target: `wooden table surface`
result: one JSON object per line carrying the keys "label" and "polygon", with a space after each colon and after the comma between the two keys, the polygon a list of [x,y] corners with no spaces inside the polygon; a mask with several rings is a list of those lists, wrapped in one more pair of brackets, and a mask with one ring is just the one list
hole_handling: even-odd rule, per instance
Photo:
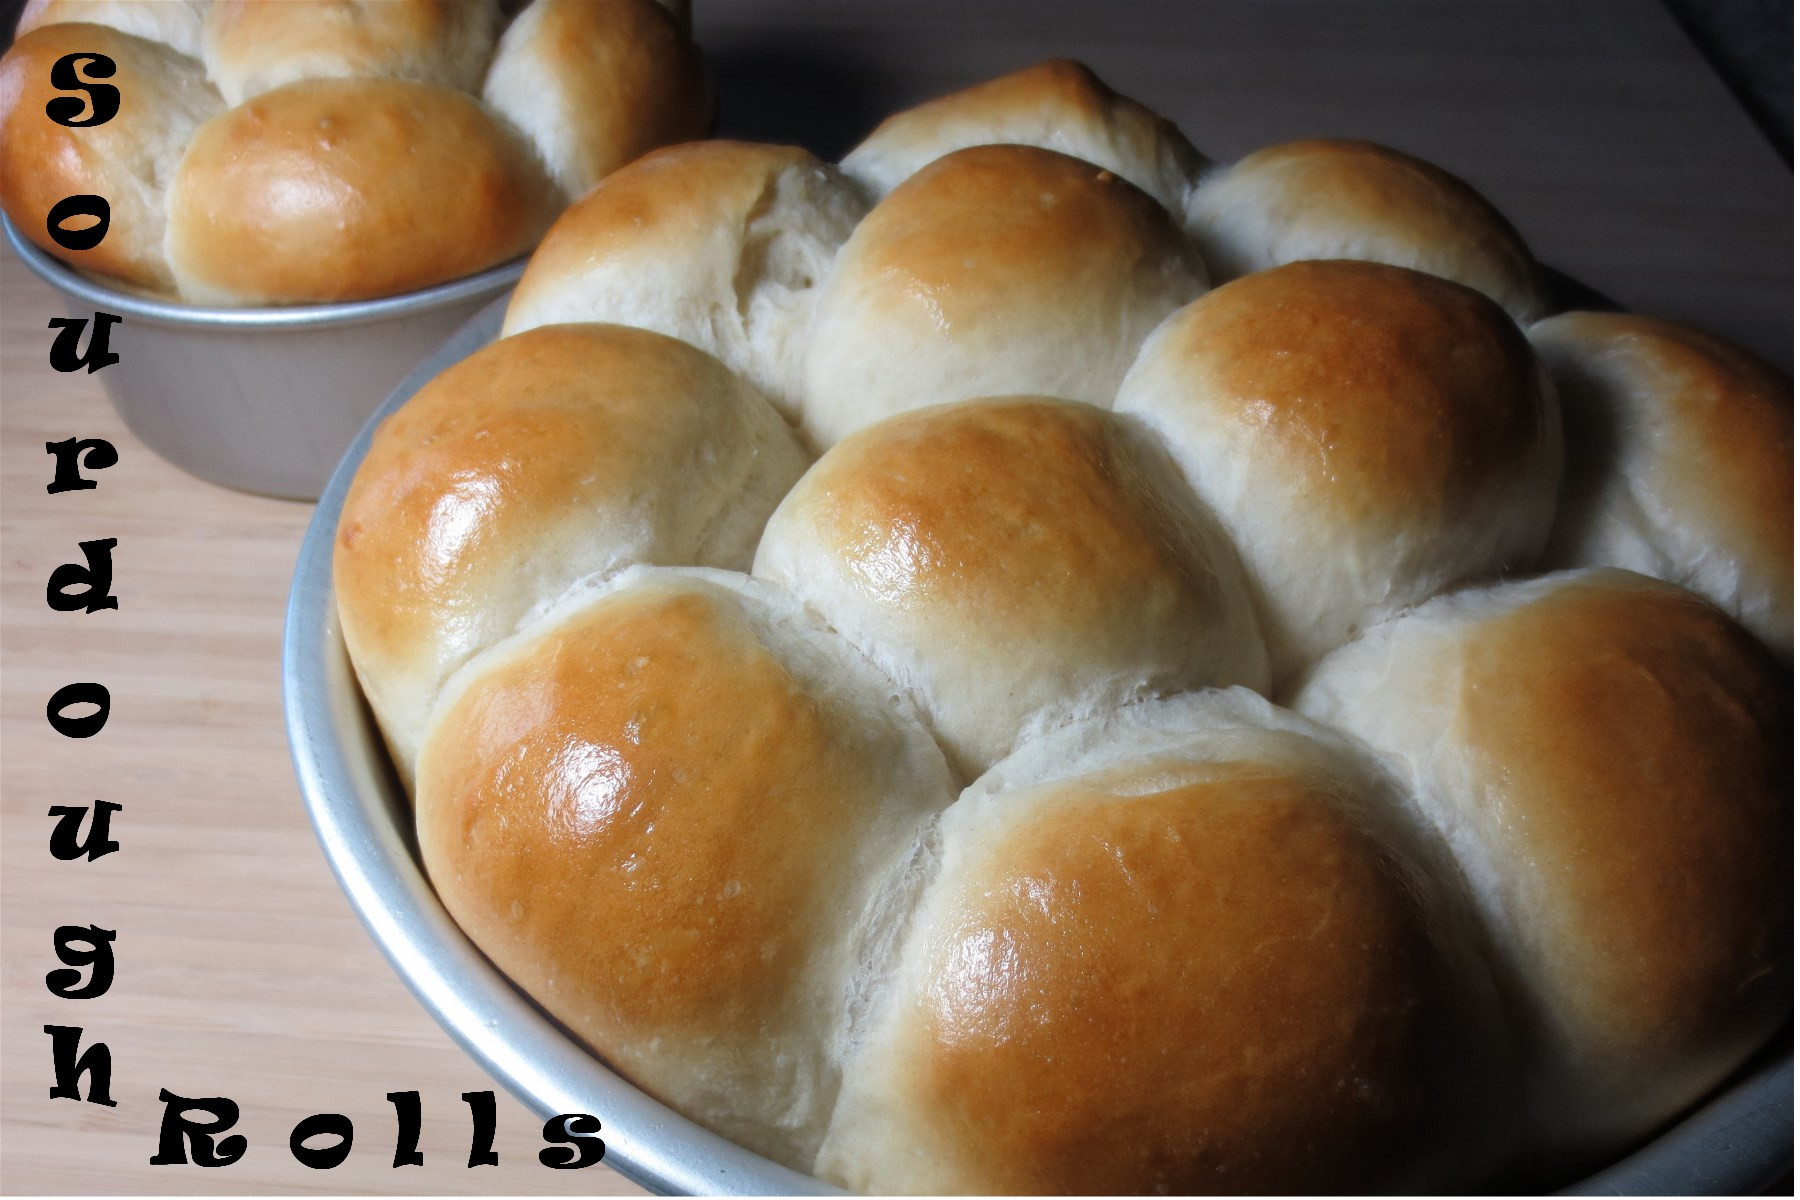
{"label": "wooden table surface", "polygon": [[[333,883],[302,814],[283,736],[277,663],[285,592],[308,507],[225,492],[169,468],[123,430],[94,377],[49,370],[47,319],[63,313],[50,291],[7,254],[0,268],[0,765],[0,938],[0,1187],[9,1192],[635,1192],[608,1169],[562,1174],[537,1165],[537,1122],[502,1094],[496,1167],[466,1170],[468,1125],[459,1093],[493,1086],[420,1009],[377,953]],[[1084,57],[1116,86],[1173,116],[1206,153],[1226,159],[1268,142],[1311,134],[1362,136],[1397,144],[1466,175],[1509,214],[1542,258],[1632,307],[1688,320],[1740,341],[1792,370],[1792,177],[1661,8],[1646,2],[1526,3],[863,4],[698,0],[697,33],[716,67],[727,135],[799,141],[836,155],[889,108],[1055,54]],[[162,1089],[237,1099],[251,1150],[230,1169],[152,1168]],[[118,980],[95,1001],[55,1000],[44,987],[55,926],[92,923],[117,930]],[[113,1053],[116,1109],[48,1098],[50,1024],[83,1025]],[[43,604],[48,573],[95,537],[116,537],[116,612],[59,615]],[[56,863],[47,851],[48,807],[99,799],[124,805],[115,827],[124,850],[93,863]],[[94,491],[49,496],[46,442],[74,435],[113,440],[121,457]],[[60,684],[89,678],[111,688],[112,718],[97,738],[68,742],[45,727],[44,702]],[[342,1168],[318,1173],[296,1164],[285,1146],[293,1122],[320,1110],[353,1118],[358,1145]],[[423,1093],[425,1166],[393,1170],[392,1090]]]}

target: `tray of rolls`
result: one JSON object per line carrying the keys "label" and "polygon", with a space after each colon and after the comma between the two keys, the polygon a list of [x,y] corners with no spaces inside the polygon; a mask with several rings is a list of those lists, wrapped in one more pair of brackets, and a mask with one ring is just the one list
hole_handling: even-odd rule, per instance
{"label": "tray of rolls", "polygon": [[1491,204],[1439,167],[1372,143],[1312,140],[1210,163],[1169,123],[1071,62],[1051,61],[894,115],[835,166],[792,147],[713,141],[663,148],[611,175],[557,218],[515,288],[422,365],[362,433],[326,491],[297,568],[285,654],[290,732],[305,798],[339,880],[402,975],[457,1039],[539,1111],[600,1114],[618,1167],[659,1190],[1081,1193],[1755,1189],[1792,1159],[1792,383],[1752,355],[1692,329],[1571,299]]}

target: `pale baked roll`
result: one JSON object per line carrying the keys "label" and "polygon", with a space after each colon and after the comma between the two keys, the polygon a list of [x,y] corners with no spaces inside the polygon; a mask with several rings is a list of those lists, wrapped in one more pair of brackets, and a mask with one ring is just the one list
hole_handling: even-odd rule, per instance
{"label": "pale baked roll", "polygon": [[1024,144],[1060,152],[1103,167],[1142,189],[1170,211],[1179,213],[1190,181],[1206,162],[1173,124],[1137,102],[1116,93],[1081,62],[1054,59],[941,97],[889,117],[842,160],[843,171],[879,199],[927,164],[951,152],[980,144]]}
{"label": "pale baked roll", "polygon": [[347,494],[335,541],[333,572],[339,614],[350,655],[403,778],[410,781],[423,724],[446,676],[474,653],[512,633],[521,620],[553,603],[574,583],[638,562],[747,568],[765,520],[805,467],[790,429],[768,403],[711,357],[662,335],[612,325],[551,326],[490,345],[439,375],[380,426]]}
{"label": "pale baked roll", "polygon": [[275,304],[363,299],[413,290],[478,272],[528,251],[556,213],[557,193],[524,143],[466,94],[429,84],[379,79],[317,79],[288,84],[231,109],[196,130],[168,194],[167,256],[184,299],[201,304]]}
{"label": "pale baked roll", "polygon": [[102,25],[148,40],[160,42],[190,58],[199,59],[202,54],[202,29],[205,15],[213,0],[26,0],[15,31],[15,38],[43,25],[78,22]]}
{"label": "pale baked roll", "polygon": [[652,0],[533,0],[506,29],[481,88],[484,100],[528,135],[568,203],[611,172],[654,148],[704,136],[712,118],[712,98],[699,53],[683,32],[682,19]]}
{"label": "pale baked roll", "polygon": [[1216,283],[1294,261],[1312,259],[1358,259],[1408,267],[1461,283],[1487,295],[1522,323],[1541,317],[1548,307],[1538,267],[1520,236],[1498,211],[1465,182],[1430,163],[1374,143],[1341,140],[1306,140],[1269,147],[1201,176],[1187,200],[1186,227],[1200,248]]}
{"label": "pale baked roll", "polygon": [[1301,711],[1360,736],[1408,780],[1419,812],[1438,830],[1473,886],[1506,992],[1529,1034],[1530,1092],[1539,1145],[1525,1157],[1540,1170],[1590,1166],[1656,1129],[1723,1080],[1789,1013],[1792,871],[1791,687],[1755,640],[1708,603],[1676,587],[1627,572],[1597,569],[1451,594],[1379,627],[1320,663],[1296,699]]}
{"label": "pale baked roll", "polygon": [[1393,1190],[1440,1191],[1482,1182],[1511,1135],[1503,1028],[1455,876],[1397,815],[1391,784],[1338,738],[1239,689],[1128,709],[1027,745],[969,788],[943,817],[932,841],[941,849],[887,988],[845,1069],[843,1091],[817,1165],[823,1177],[872,1193],[1350,1193]]}
{"label": "pale baked roll", "polygon": [[604,321],[654,329],[706,350],[751,381],[791,417],[797,412],[801,353],[819,293],[838,250],[866,209],[842,175],[802,149],[710,140],[657,151],[608,177],[556,220],[531,260],[508,307],[502,334],[568,321]]}
{"label": "pale baked roll", "polygon": [[[224,108],[196,62],[162,44],[94,23],[45,24],[20,37],[0,60],[0,205],[21,234],[48,253],[79,268],[150,290],[169,291],[174,286],[164,251],[166,194],[182,156],[195,131]],[[86,52],[102,54],[115,62],[116,74],[93,81],[117,88],[121,98],[117,114],[103,124],[68,128],[49,119],[45,105],[54,99],[81,100],[83,94],[60,91],[51,85],[51,67],[64,55]],[[110,226],[97,246],[84,250],[67,250],[49,237],[46,221],[54,205],[74,195],[99,195],[110,205]],[[72,230],[93,226],[86,218],[64,222]]]}
{"label": "pale baked roll", "polygon": [[1555,381],[1562,404],[1568,447],[1563,496],[1548,557],[1555,566],[1619,566],[1677,583],[1714,601],[1790,662],[1793,648],[1793,391],[1791,378],[1734,346],[1693,329],[1648,317],[1608,313],[1570,313],[1537,323],[1528,333]]}
{"label": "pale baked roll", "polygon": [[783,583],[876,662],[918,703],[958,767],[970,778],[1007,753],[1021,733],[1102,711],[1128,699],[1207,686],[1267,686],[1266,659],[1233,550],[1204,516],[1181,503],[1181,480],[1159,447],[1110,414],[1079,402],[1019,397],[979,400],[904,414],[845,438],[811,468],[772,516],[757,551],[754,573]]}
{"label": "pale baked roll", "polygon": [[1462,580],[1530,567],[1546,543],[1556,498],[1561,442],[1554,397],[1525,337],[1501,309],[1473,290],[1410,270],[1361,262],[1304,262],[1257,273],[1219,288],[1170,318],[1149,340],[1118,395],[1117,410],[1142,418],[1163,436],[1191,486],[1218,517],[1244,559],[1279,686],[1300,668],[1373,622]]}
{"label": "pale baked roll", "polygon": [[1089,163],[1037,147],[995,145],[965,149],[939,159],[910,177],[869,213],[844,246],[819,304],[805,358],[802,424],[820,449],[882,418],[914,408],[986,395],[1042,394],[1108,406],[1141,341],[1165,316],[1206,289],[1205,267],[1167,213],[1140,189]]}
{"label": "pale baked roll", "polygon": [[883,881],[902,873],[929,818],[955,796],[943,758],[921,725],[888,702],[870,667],[777,588],[725,572],[633,571],[595,603],[553,617],[470,664],[436,714],[421,760],[417,810],[420,852],[438,896],[472,940],[513,980],[615,1068],[653,1096],[754,1151],[804,1170],[812,1161],[838,1088],[837,1061],[867,949],[895,919]]}
{"label": "pale baked roll", "polygon": [[204,57],[209,76],[232,105],[297,80],[332,78],[401,78],[471,92],[477,90],[499,34],[500,10],[496,0],[215,0],[205,18]]}

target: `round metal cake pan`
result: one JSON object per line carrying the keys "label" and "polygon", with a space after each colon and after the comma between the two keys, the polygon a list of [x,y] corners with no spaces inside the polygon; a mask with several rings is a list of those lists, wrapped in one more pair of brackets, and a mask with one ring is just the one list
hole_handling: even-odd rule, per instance
{"label": "round metal cake pan", "polygon": [[[836,1189],[749,1152],[671,1111],[610,1070],[519,991],[467,940],[435,896],[419,865],[406,801],[352,673],[338,625],[331,575],[332,545],[345,494],[377,424],[437,374],[495,338],[504,312],[504,297],[480,312],[405,379],[357,437],[324,492],[300,552],[289,602],[284,650],[284,696],[289,737],[301,791],[325,855],[352,905],[397,972],[449,1035],[540,1117],[583,1111],[601,1119],[609,1164],[655,1192],[688,1194],[832,1194]],[[1792,1168],[1794,1079],[1791,1033],[1786,1033],[1698,1108],[1645,1146],[1567,1189],[1572,1194],[1748,1194],[1776,1184]]]}
{"label": "round metal cake pan", "polygon": [[516,283],[524,268],[524,258],[464,279],[397,296],[358,302],[267,308],[204,308],[187,306],[105,286],[63,264],[33,245],[6,219],[5,235],[16,255],[60,294],[71,317],[89,318],[98,310],[123,318],[110,329],[110,348],[121,360],[97,375],[126,426],[161,457],[199,478],[234,489],[296,500],[315,500],[376,405],[419,363],[484,305]]}

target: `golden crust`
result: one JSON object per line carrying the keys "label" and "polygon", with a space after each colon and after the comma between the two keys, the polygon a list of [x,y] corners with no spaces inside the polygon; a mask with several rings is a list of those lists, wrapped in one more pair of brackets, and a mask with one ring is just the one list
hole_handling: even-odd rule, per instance
{"label": "golden crust", "polygon": [[[1531,332],[1562,395],[1570,442],[1569,489],[1581,497],[1618,472],[1644,473],[1630,490],[1686,530],[1681,536],[1725,556],[1769,590],[1778,621],[1791,631],[1794,526],[1793,381],[1753,356],[1717,338],[1671,322],[1633,314],[1568,313],[1537,324]],[[1704,577],[1671,579],[1729,606],[1731,597],[1707,587]],[[1566,515],[1576,521],[1584,510],[1578,498]],[[1688,555],[1666,547],[1677,562]],[[1579,537],[1581,531],[1565,530],[1562,536]]]}
{"label": "golden crust", "polygon": [[802,688],[733,610],[702,593],[655,591],[614,596],[560,624],[526,652],[483,675],[442,715],[420,764],[419,824],[422,855],[441,898],[459,923],[495,962],[594,1047],[629,1071],[643,1041],[673,1034],[750,1039],[765,1025],[785,1024],[783,1009],[811,947],[815,915],[834,911],[833,896],[845,888],[842,848],[861,826],[850,800],[866,792],[857,748],[863,737]]}
{"label": "golden crust", "polygon": [[1422,273],[1373,263],[1325,261],[1294,263],[1243,278],[1203,296],[1163,327],[1161,356],[1179,365],[1188,385],[1181,399],[1165,399],[1196,429],[1219,422],[1254,432],[1259,452],[1287,465],[1280,484],[1356,521],[1375,520],[1404,526],[1422,514],[1451,515],[1491,492],[1494,480],[1524,469],[1553,437],[1535,358],[1525,338],[1497,306],[1470,289]]}
{"label": "golden crust", "polygon": [[305,80],[260,95],[200,127],[182,163],[170,196],[169,255],[185,296],[248,303],[355,300],[408,291],[472,274],[527,251],[555,214],[555,190],[526,148],[470,97],[449,89],[402,80]]}
{"label": "golden crust", "polygon": [[957,1162],[971,1191],[1159,1194],[1363,1190],[1403,1181],[1419,1144],[1440,1135],[1455,1094],[1453,992],[1408,885],[1322,783],[1250,764],[1228,764],[1174,789],[1137,794],[1154,768],[1054,786],[1033,816],[974,852],[943,923],[932,930],[934,967],[925,979],[907,1089],[935,1150]]}
{"label": "golden crust", "polygon": [[1178,207],[1188,179],[1204,161],[1173,124],[1142,105],[1113,91],[1082,63],[1059,58],[956,91],[887,118],[868,138],[845,158],[844,169],[884,194],[936,158],[974,145],[1025,144],[1073,155],[1121,174],[1172,210]]}
{"label": "golden crust", "polygon": [[1190,199],[1189,226],[1217,279],[1223,281],[1299,259],[1362,258],[1413,268],[1451,279],[1484,293],[1523,322],[1541,315],[1545,306],[1536,263],[1519,234],[1491,204],[1461,179],[1424,160],[1366,141],[1317,139],[1267,147],[1202,180]]}
{"label": "golden crust", "polygon": [[499,13],[494,0],[264,0],[213,0],[205,21],[205,55],[208,68],[226,94],[239,102],[273,87],[303,79],[357,77],[405,79],[465,90],[475,89],[493,46]]}
{"label": "golden crust", "polygon": [[1556,997],[1553,1022],[1573,1026],[1625,1066],[1648,1056],[1664,1061],[1712,1055],[1720,1043],[1740,1042],[1786,1002],[1779,969],[1787,954],[1792,797],[1789,705],[1772,662],[1748,634],[1691,593],[1626,573],[1605,571],[1571,582],[1488,624],[1464,642],[1455,726],[1468,745],[1472,777],[1488,781],[1469,808],[1493,859],[1508,864],[1500,893],[1524,955],[1537,961],[1543,986]]}
{"label": "golden crust", "polygon": [[653,151],[619,172],[610,175],[558,216],[532,257],[509,305],[509,314],[539,305],[541,294],[553,293],[597,263],[613,258],[647,258],[665,253],[676,254],[698,233],[723,225],[747,223],[751,212],[783,170],[815,164],[817,159],[801,148],[712,139]]}
{"label": "golden crust", "polygon": [[[568,162],[553,164],[553,172],[569,198],[581,196],[598,181],[652,149],[705,135],[712,118],[713,98],[699,52],[682,32],[678,18],[653,0],[562,0],[543,4],[527,43],[519,48],[529,62],[530,89],[520,94],[517,110],[500,102],[491,78],[486,96],[525,129],[545,123],[532,110],[552,109],[553,128],[539,136],[567,147]],[[545,106],[545,81],[555,91],[556,103]]]}
{"label": "golden crust", "polygon": [[904,610],[928,607],[941,614],[956,613],[966,627],[1031,641],[1074,628],[1102,638],[1123,613],[1203,613],[1214,590],[1211,570],[1188,554],[1193,539],[1125,443],[1115,419],[1091,406],[1042,398],[1021,397],[967,402],[907,413],[860,432],[835,446],[794,493],[794,503],[817,524],[815,536],[842,556],[847,574],[862,583],[869,599]]}
{"label": "golden crust", "polygon": [[[1195,259],[1165,211],[1142,192],[1116,175],[1066,155],[1031,147],[1008,145],[972,147],[941,158],[907,180],[864,218],[842,253],[833,279],[864,279],[864,302],[875,312],[925,313],[949,338],[990,318],[997,303],[1040,289],[1046,291],[1043,318],[1053,321],[1058,312],[1089,314],[1084,296],[1113,298],[1129,291],[1129,279],[1149,262]],[[1039,329],[1039,336],[1056,337],[1054,330]]]}
{"label": "golden crust", "polygon": [[[0,60],[0,204],[22,234],[45,251],[77,267],[147,289],[169,291],[174,286],[164,254],[163,192],[172,168],[194,127],[224,106],[197,66],[164,45],[94,24],[60,23],[41,26],[20,37]],[[122,100],[117,116],[98,126],[71,128],[56,124],[44,112],[47,101],[70,96],[50,85],[51,66],[64,55],[86,51],[104,54],[114,60],[118,73],[104,82],[119,89]],[[94,193],[110,201],[112,223],[100,244],[90,250],[68,251],[49,238],[45,222],[52,207],[67,196]]]}

